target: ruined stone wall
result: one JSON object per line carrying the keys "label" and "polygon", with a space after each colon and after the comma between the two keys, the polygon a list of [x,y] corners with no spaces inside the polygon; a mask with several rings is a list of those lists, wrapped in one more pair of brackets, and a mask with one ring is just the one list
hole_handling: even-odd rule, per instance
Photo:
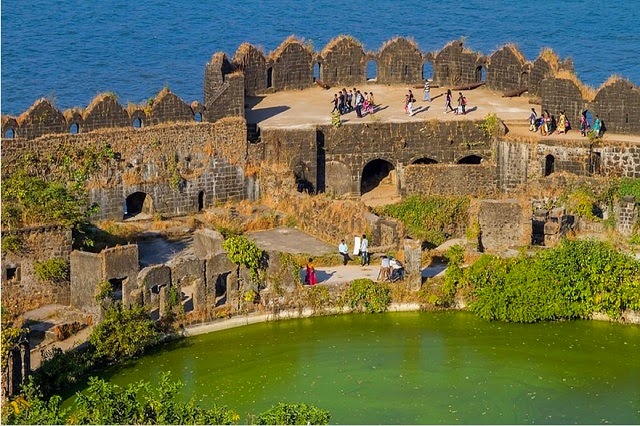
{"label": "ruined stone wall", "polygon": [[462,195],[483,196],[497,192],[497,169],[495,164],[486,164],[474,165],[466,164],[462,165],[442,164],[419,164],[409,165],[404,168],[404,174],[403,195]]}
{"label": "ruined stone wall", "polygon": [[596,94],[594,101],[591,105],[592,114],[598,114],[605,124],[607,131],[616,133],[635,134],[640,134],[640,89],[629,82],[624,80],[618,80],[606,85]]}
{"label": "ruined stone wall", "polygon": [[378,84],[418,84],[423,81],[422,76],[423,56],[415,42],[399,37],[384,44],[377,55],[378,74],[377,79]]}
{"label": "ruined stone wall", "polygon": [[481,247],[488,252],[498,252],[507,249],[525,246],[531,243],[531,235],[532,231],[531,220],[531,210],[530,206],[522,205],[516,200],[509,199],[505,200],[481,200],[477,217],[481,232],[480,239]]}
{"label": "ruined stone wall", "polygon": [[321,65],[319,76],[323,83],[330,85],[349,85],[362,84],[366,78],[366,56],[362,44],[353,38],[348,36],[341,36],[331,41],[324,49],[321,53],[320,63]]}
{"label": "ruined stone wall", "polygon": [[243,199],[246,195],[244,170],[246,166],[246,124],[242,118],[227,118],[214,123],[190,123],[152,126],[144,129],[115,129],[75,135],[50,135],[31,141],[20,139],[4,141],[2,153],[3,174],[11,173],[11,169],[25,153],[33,154],[43,160],[43,167],[49,167],[48,173],[64,175],[64,169],[45,159],[53,158],[60,160],[68,153],[90,148],[99,149],[107,143],[115,154],[114,158],[103,163],[100,170],[86,184],[90,203],[97,202],[101,209],[95,219],[123,219],[123,205],[128,196],[138,192],[146,194],[150,197],[150,210],[146,213],[182,214],[198,211],[200,201],[203,209],[212,205],[218,200]]}
{"label": "ruined stone wall", "polygon": [[582,94],[578,86],[575,82],[568,79],[562,79],[550,78],[542,81],[540,89],[543,110],[548,110],[550,114],[554,116],[558,119],[561,111],[565,111],[566,115],[574,129],[578,129],[579,123],[578,121],[581,113],[587,106],[587,102],[583,99]]}
{"label": "ruined stone wall", "polygon": [[616,230],[622,235],[631,236],[638,222],[639,212],[639,204],[635,197],[629,196],[618,200],[615,208]]}
{"label": "ruined stone wall", "polygon": [[435,54],[433,65],[434,74],[433,79],[435,83],[441,86],[452,86],[475,83],[482,81],[482,70],[485,66],[483,57],[478,53],[463,48],[463,41],[456,41],[451,43]]}
{"label": "ruined stone wall", "polygon": [[273,164],[286,164],[294,174],[296,179],[303,179],[307,181],[312,185],[315,191],[318,187],[318,166],[322,167],[318,156],[324,153],[317,147],[316,136],[317,133],[315,128],[309,128],[307,129],[266,129],[262,130],[261,135],[264,149],[260,153],[261,157],[261,161]]}
{"label": "ruined stone wall", "polygon": [[[280,47],[269,56],[272,71],[271,78],[271,87],[267,84],[268,87],[275,91],[304,89],[310,87],[313,83],[313,73],[312,52],[297,39],[290,37],[282,43]],[[269,73],[269,68],[266,72]]]}
{"label": "ruined stone wall", "polygon": [[[507,91],[527,87],[528,81],[528,74],[524,69],[525,61],[523,56],[514,46],[505,46],[493,54],[489,58],[486,74],[486,79],[487,87],[494,90]],[[523,78],[523,71],[526,77]],[[527,81],[523,83],[523,79]]]}
{"label": "ruined stone wall", "polygon": [[46,226],[10,231],[2,231],[2,238],[15,240],[20,248],[15,252],[3,250],[2,257],[2,294],[3,304],[12,309],[22,312],[40,307],[47,304],[69,304],[70,296],[70,289],[69,282],[58,283],[42,281],[34,274],[34,264],[52,258],[60,258],[68,263],[72,247],[72,234],[71,229],[59,226]]}
{"label": "ruined stone wall", "polygon": [[235,54],[233,60],[236,69],[242,71],[244,78],[244,91],[246,96],[255,96],[265,92],[267,80],[266,71],[266,58],[264,53],[254,46],[248,43],[243,43],[238,49]]}

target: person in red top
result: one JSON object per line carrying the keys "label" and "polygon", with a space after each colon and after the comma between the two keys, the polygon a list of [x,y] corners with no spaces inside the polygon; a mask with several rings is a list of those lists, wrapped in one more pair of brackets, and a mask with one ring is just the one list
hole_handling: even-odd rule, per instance
{"label": "person in red top", "polygon": [[317,281],[315,270],[313,263],[312,264],[313,259],[309,258],[306,266],[305,283],[305,284],[312,285],[316,285]]}

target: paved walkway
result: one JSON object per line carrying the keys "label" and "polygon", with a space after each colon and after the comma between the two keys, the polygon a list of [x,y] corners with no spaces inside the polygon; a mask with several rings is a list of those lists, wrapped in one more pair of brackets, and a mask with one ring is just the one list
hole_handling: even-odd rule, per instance
{"label": "paved walkway", "polygon": [[[538,104],[530,104],[528,96],[503,98],[501,93],[482,87],[467,91],[462,91],[468,100],[467,115],[456,115],[452,113],[444,113],[444,94],[447,88],[435,88],[431,90],[432,102],[422,102],[423,92],[421,88],[415,88],[408,86],[388,86],[368,83],[356,88],[362,92],[372,90],[378,108],[375,114],[358,118],[354,111],[342,116],[345,124],[360,122],[368,123],[377,121],[388,122],[400,122],[436,120],[447,121],[480,120],[490,113],[494,113],[508,125],[511,134],[550,140],[572,140],[582,138],[577,131],[570,131],[568,135],[556,135],[545,137],[528,132],[528,117],[533,106],[540,115],[542,107]],[[315,86],[304,90],[285,91],[247,98],[248,107],[245,112],[248,123],[256,123],[262,128],[307,128],[322,124],[330,124],[333,97],[342,87],[334,87],[328,90]],[[408,116],[404,111],[404,103],[405,95],[410,88],[418,100],[414,105],[415,116]],[[640,143],[640,137],[636,135],[621,135],[606,133],[603,140]],[[457,105],[458,90],[453,95],[453,107]],[[578,116],[572,120],[577,124]]]}

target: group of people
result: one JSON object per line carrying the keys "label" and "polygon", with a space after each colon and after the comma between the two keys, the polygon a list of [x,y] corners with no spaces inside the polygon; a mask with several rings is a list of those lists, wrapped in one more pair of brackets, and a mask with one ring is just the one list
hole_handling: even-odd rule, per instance
{"label": "group of people", "polygon": [[[531,112],[529,117],[530,131],[535,132],[540,131],[541,136],[547,136],[551,134],[566,134],[571,128],[571,124],[564,111],[560,111],[557,121],[554,115],[549,114],[548,110],[544,110],[541,116],[537,115],[535,108],[531,108]],[[601,137],[603,130],[603,125],[598,115],[594,115],[596,116],[592,127],[589,121],[587,114],[588,110],[583,110],[579,120],[579,129],[582,136],[587,136],[591,132],[597,137]]]}
{"label": "group of people", "polygon": [[[358,249],[358,253],[361,259],[361,266],[366,266],[370,265],[369,242],[365,234],[363,234]],[[343,265],[347,265],[348,261],[353,260],[350,256],[348,246],[345,240],[343,238],[338,247],[339,254],[343,257]]]}
{"label": "group of people", "polygon": [[344,88],[334,95],[334,98],[331,102],[335,105],[331,113],[338,112],[341,116],[355,110],[358,117],[363,117],[362,112],[365,112],[373,115],[375,110],[375,105],[373,92],[365,92],[363,94],[355,88],[348,90]]}
{"label": "group of people", "polygon": [[381,266],[377,278],[378,280],[394,282],[400,280],[404,279],[405,272],[403,264],[392,256],[383,255],[381,259]]}
{"label": "group of people", "polygon": [[452,93],[450,89],[447,89],[445,96],[445,113],[452,112],[455,114],[459,114],[466,115],[466,110],[467,100],[465,96],[460,92],[457,100],[458,104],[458,107],[454,109],[452,106]]}

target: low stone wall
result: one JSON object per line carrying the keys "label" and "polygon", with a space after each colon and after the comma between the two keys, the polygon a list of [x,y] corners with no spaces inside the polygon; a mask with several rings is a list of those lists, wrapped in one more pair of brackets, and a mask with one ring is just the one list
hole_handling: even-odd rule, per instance
{"label": "low stone wall", "polygon": [[497,168],[494,164],[468,165],[430,164],[417,164],[404,167],[402,195],[469,195],[480,196],[492,194],[497,191]]}
{"label": "low stone wall", "polygon": [[35,263],[53,258],[59,258],[69,262],[72,245],[72,229],[60,226],[47,226],[30,228],[14,231],[2,231],[2,239],[13,239],[19,246],[16,252],[3,250],[2,261],[2,292],[3,304],[18,312],[22,312],[40,307],[49,304],[59,304],[68,305],[70,301],[70,289],[69,282],[56,283],[43,281],[37,278],[34,272]]}

